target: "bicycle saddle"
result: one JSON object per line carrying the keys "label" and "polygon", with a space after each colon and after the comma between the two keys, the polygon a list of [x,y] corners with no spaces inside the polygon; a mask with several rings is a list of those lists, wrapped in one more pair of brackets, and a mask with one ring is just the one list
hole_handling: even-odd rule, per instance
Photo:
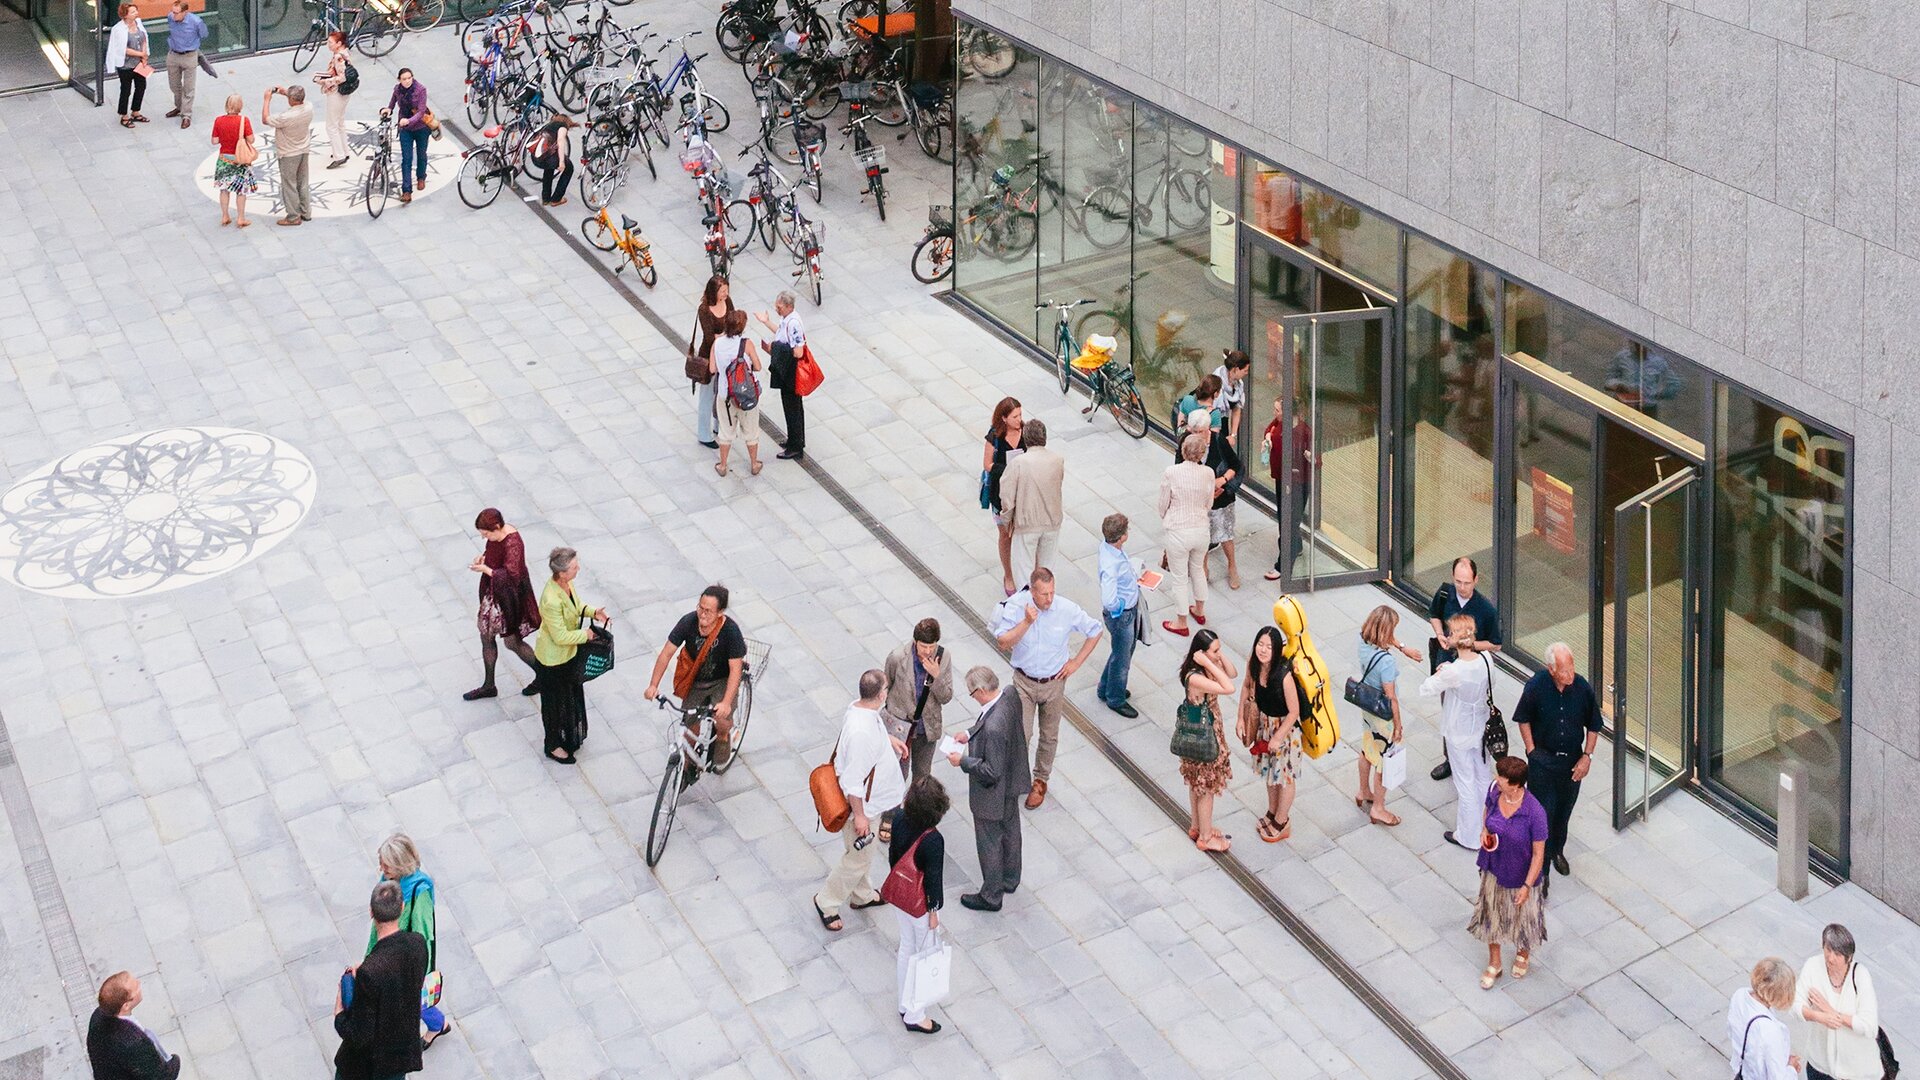
{"label": "bicycle saddle", "polygon": [[631,232],[637,227],[637,222],[628,215],[622,213],[621,222],[622,231]]}
{"label": "bicycle saddle", "polygon": [[703,216],[702,222],[703,226],[710,228],[718,224],[719,217],[710,211]]}
{"label": "bicycle saddle", "polygon": [[498,124],[494,124],[482,130],[483,137],[490,139],[496,138],[501,132],[502,126]]}

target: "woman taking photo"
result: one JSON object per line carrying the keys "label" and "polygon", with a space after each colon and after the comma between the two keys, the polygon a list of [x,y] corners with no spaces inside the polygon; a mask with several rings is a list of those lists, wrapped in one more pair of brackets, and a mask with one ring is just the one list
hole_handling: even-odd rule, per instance
{"label": "woman taking photo", "polygon": [[1502,973],[1501,942],[1511,943],[1516,953],[1510,975],[1516,980],[1527,977],[1532,950],[1547,940],[1543,904],[1537,890],[1543,867],[1548,825],[1544,808],[1526,788],[1527,763],[1510,755],[1499,760],[1494,787],[1485,797],[1485,816],[1478,859],[1480,885],[1467,931],[1488,946],[1488,964],[1479,981],[1483,990],[1491,989]]}
{"label": "woman taking photo", "polygon": [[1250,751],[1255,766],[1266,785],[1269,809],[1256,825],[1261,839],[1272,844],[1291,837],[1290,818],[1299,766],[1298,695],[1290,663],[1282,654],[1281,635],[1275,626],[1264,626],[1257,632],[1250,653],[1240,702],[1237,734]]}
{"label": "woman taking photo", "polygon": [[[1387,792],[1382,771],[1385,752],[1403,740],[1403,726],[1396,688],[1397,668],[1394,650],[1418,662],[1421,654],[1397,642],[1398,612],[1390,606],[1380,605],[1371,612],[1362,626],[1357,659],[1362,672],[1360,681],[1381,690],[1391,709],[1391,720],[1385,720],[1360,709],[1363,726],[1360,736],[1358,767],[1359,791],[1355,798],[1356,806],[1368,810],[1370,823],[1391,827],[1400,824],[1400,818],[1384,808]],[[1476,800],[1484,797],[1486,783],[1483,778]],[[1477,829],[1464,835],[1477,835]]]}
{"label": "woman taking photo", "polygon": [[713,365],[713,344],[724,332],[729,318],[735,310],[727,280],[719,275],[713,275],[705,287],[697,313],[697,337],[694,354],[699,359],[706,362],[706,378],[697,384],[696,401],[696,429],[699,443],[710,449],[718,449],[716,426],[716,402],[719,374]]}
{"label": "woman taking photo", "polygon": [[1211,728],[1217,752],[1212,760],[1198,761],[1181,758],[1178,771],[1189,788],[1191,821],[1188,835],[1202,852],[1224,852],[1230,849],[1230,838],[1213,826],[1213,803],[1231,779],[1231,764],[1217,699],[1234,693],[1237,672],[1225,654],[1217,634],[1207,629],[1195,635],[1179,671],[1179,681],[1186,694],[1180,708],[1181,720],[1191,724],[1203,723]]}
{"label": "woman taking photo", "polygon": [[221,226],[229,225],[234,220],[229,214],[229,199],[237,199],[238,227],[245,228],[251,224],[245,213],[247,197],[257,188],[251,165],[240,163],[236,156],[241,145],[253,148],[254,131],[249,119],[241,113],[245,103],[239,94],[230,94],[225,101],[225,115],[214,119],[210,139],[217,149],[214,177],[222,213]]}
{"label": "woman taking photo", "polygon": [[536,681],[540,695],[546,757],[560,764],[577,764],[577,750],[588,733],[583,684],[584,659],[577,648],[592,639],[591,629],[583,624],[585,614],[603,622],[607,617],[605,608],[590,609],[574,594],[573,583],[583,568],[574,549],[556,546],[549,555],[550,580],[542,590],[539,607],[540,624],[534,652],[538,667]]}
{"label": "woman taking photo", "polygon": [[148,63],[148,35],[141,22],[137,6],[129,2],[119,6],[120,18],[110,30],[106,61],[107,67],[116,73],[119,84],[117,113],[122,126],[128,128],[149,120],[140,111],[151,69]]}
{"label": "woman taking photo", "polygon": [[943,905],[944,838],[937,827],[950,806],[950,799],[942,784],[931,776],[922,776],[911,784],[892,827],[888,850],[889,865],[894,868],[887,882],[891,887],[897,879],[915,877],[902,865],[909,860],[920,879],[919,887],[903,898],[888,889],[888,899],[894,903],[899,932],[897,954],[897,1003],[902,1022],[908,1033],[935,1034],[943,1027],[909,1002],[908,980],[911,957],[930,948],[939,925],[938,911]]}
{"label": "woman taking photo", "polygon": [[1821,934],[1821,952],[1802,965],[1792,1011],[1807,1023],[1801,1034],[1808,1080],[1879,1080],[1884,1075],[1878,1048],[1879,1014],[1874,981],[1855,959],[1856,941],[1844,924],[1826,925]]}
{"label": "woman taking photo", "polygon": [[1003,588],[1006,596],[1012,596],[1017,589],[1011,565],[1012,539],[1012,522],[1003,515],[1000,493],[1000,485],[1009,457],[1020,450],[1024,419],[1021,403],[1011,396],[1002,399],[994,408],[985,442],[983,469],[988,507],[992,512],[997,531],[998,552],[1003,571]]}
{"label": "woman taking photo", "polygon": [[[484,550],[468,566],[480,575],[478,586],[479,602],[477,623],[482,645],[484,676],[482,686],[463,694],[463,700],[472,701],[497,696],[495,673],[498,652],[497,639],[505,637],[509,649],[537,674],[538,666],[532,647],[525,641],[541,627],[539,604],[533,593],[525,558],[523,541],[517,529],[506,523],[499,509],[485,508],[476,518],[475,527],[487,541]],[[529,696],[538,692],[537,680],[530,682],[522,693]]]}
{"label": "woman taking photo", "polygon": [[1168,467],[1163,474],[1157,506],[1163,528],[1163,544],[1175,617],[1163,622],[1163,630],[1180,637],[1190,634],[1187,619],[1190,614],[1196,623],[1205,625],[1206,568],[1209,534],[1209,517],[1217,486],[1213,471],[1203,463],[1211,436],[1205,434],[1188,434],[1180,445],[1181,462]]}

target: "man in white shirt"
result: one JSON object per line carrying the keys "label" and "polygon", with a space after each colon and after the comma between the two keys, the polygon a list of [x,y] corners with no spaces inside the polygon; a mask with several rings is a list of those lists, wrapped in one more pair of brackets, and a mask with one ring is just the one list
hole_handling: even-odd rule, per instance
{"label": "man in white shirt", "polygon": [[[1040,725],[1032,772],[1032,785],[1024,806],[1031,811],[1043,804],[1056,748],[1067,679],[1084,664],[1098,645],[1102,630],[1101,624],[1072,601],[1057,597],[1054,574],[1043,566],[1031,572],[1029,587],[1006,599],[997,610],[991,626],[1001,647],[1010,650],[1014,685],[1021,701],[1023,727],[1031,740],[1036,714]],[[1069,651],[1069,636],[1077,633],[1084,637],[1077,654]]]}
{"label": "man in white shirt", "polygon": [[778,316],[778,321],[763,312],[757,316],[764,325],[775,331],[774,336],[766,345],[769,358],[769,374],[772,387],[780,390],[786,440],[778,457],[784,460],[797,460],[804,457],[805,443],[804,399],[795,388],[794,377],[799,356],[806,347],[805,328],[795,309],[795,297],[791,291],[783,291],[776,297],[774,314]]}
{"label": "man in white shirt", "polygon": [[844,927],[839,912],[844,902],[856,911],[884,904],[869,880],[876,844],[875,833],[882,817],[902,805],[906,786],[900,763],[908,755],[905,742],[889,734],[880,713],[888,687],[883,672],[875,669],[864,672],[858,683],[860,699],[849,705],[833,757],[836,773],[851,810],[851,817],[842,831],[844,854],[812,901],[825,929],[836,933]]}

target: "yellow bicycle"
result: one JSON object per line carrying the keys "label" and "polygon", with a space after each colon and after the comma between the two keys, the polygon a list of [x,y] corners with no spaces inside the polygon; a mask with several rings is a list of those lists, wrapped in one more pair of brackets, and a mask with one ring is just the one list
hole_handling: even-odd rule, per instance
{"label": "yellow bicycle", "polygon": [[641,281],[650,289],[657,283],[657,273],[651,253],[650,242],[641,234],[637,221],[622,213],[618,226],[614,224],[609,210],[603,206],[595,215],[582,219],[581,231],[586,241],[599,250],[620,253],[622,257],[615,265],[615,274],[632,265]]}

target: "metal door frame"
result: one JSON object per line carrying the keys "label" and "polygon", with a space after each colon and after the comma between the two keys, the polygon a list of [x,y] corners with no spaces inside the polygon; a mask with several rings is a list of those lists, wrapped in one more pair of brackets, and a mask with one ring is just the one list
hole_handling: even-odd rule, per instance
{"label": "metal door frame", "polygon": [[[1696,506],[1701,465],[1691,464],[1613,507],[1614,614],[1610,694],[1613,706],[1613,821],[1615,829],[1623,829],[1636,815],[1644,821],[1653,805],[1691,782],[1697,773],[1700,751],[1698,735],[1696,701],[1698,643],[1695,601],[1698,579]],[[1652,564],[1655,541],[1652,514],[1654,505],[1680,498],[1684,522],[1680,539],[1682,578],[1682,654],[1680,659],[1681,709],[1678,759],[1672,774],[1655,783],[1653,759],[1653,670],[1649,665],[1638,688],[1622,676],[1628,669],[1628,628],[1634,616],[1627,603],[1631,594],[1629,568],[1635,555],[1645,560],[1648,598],[1652,588]],[[1639,799],[1630,805],[1626,796],[1629,759],[1636,754],[1629,741],[1630,724],[1636,715],[1642,723],[1642,747],[1637,753],[1642,780]],[[1647,638],[1651,649],[1654,617],[1650,598],[1644,605]],[[1640,690],[1637,706],[1628,708],[1636,689]]]}
{"label": "metal door frame", "polygon": [[[1297,368],[1293,330],[1304,323],[1308,340],[1307,362],[1311,387],[1309,424],[1317,441],[1322,433],[1319,399],[1320,326],[1325,323],[1378,322],[1382,335],[1379,368],[1380,407],[1376,413],[1377,487],[1375,534],[1375,567],[1324,574],[1313,573],[1314,560],[1309,558],[1307,575],[1296,578],[1291,565],[1282,570],[1281,586],[1287,591],[1313,591],[1320,587],[1384,581],[1388,575],[1387,542],[1391,516],[1392,456],[1388,442],[1391,412],[1387,381],[1394,350],[1395,307],[1377,307],[1283,316],[1281,385],[1282,415],[1281,453],[1291,455],[1290,439],[1296,417]],[[1279,497],[1280,537],[1292,536],[1302,525],[1294,519],[1292,497]],[[1324,520],[1323,509],[1324,486],[1317,474],[1310,490],[1310,517],[1316,523]],[[1317,528],[1303,538],[1303,554],[1318,544]]]}
{"label": "metal door frame", "polygon": [[[70,30],[67,85],[87,97],[96,107],[104,105],[104,56],[106,41],[100,18],[103,9],[99,0],[93,0],[94,17],[91,26],[82,25],[90,20],[83,19],[83,13],[88,7],[89,0],[67,0]],[[92,76],[90,82],[80,75],[76,60],[83,48],[92,50]]]}

